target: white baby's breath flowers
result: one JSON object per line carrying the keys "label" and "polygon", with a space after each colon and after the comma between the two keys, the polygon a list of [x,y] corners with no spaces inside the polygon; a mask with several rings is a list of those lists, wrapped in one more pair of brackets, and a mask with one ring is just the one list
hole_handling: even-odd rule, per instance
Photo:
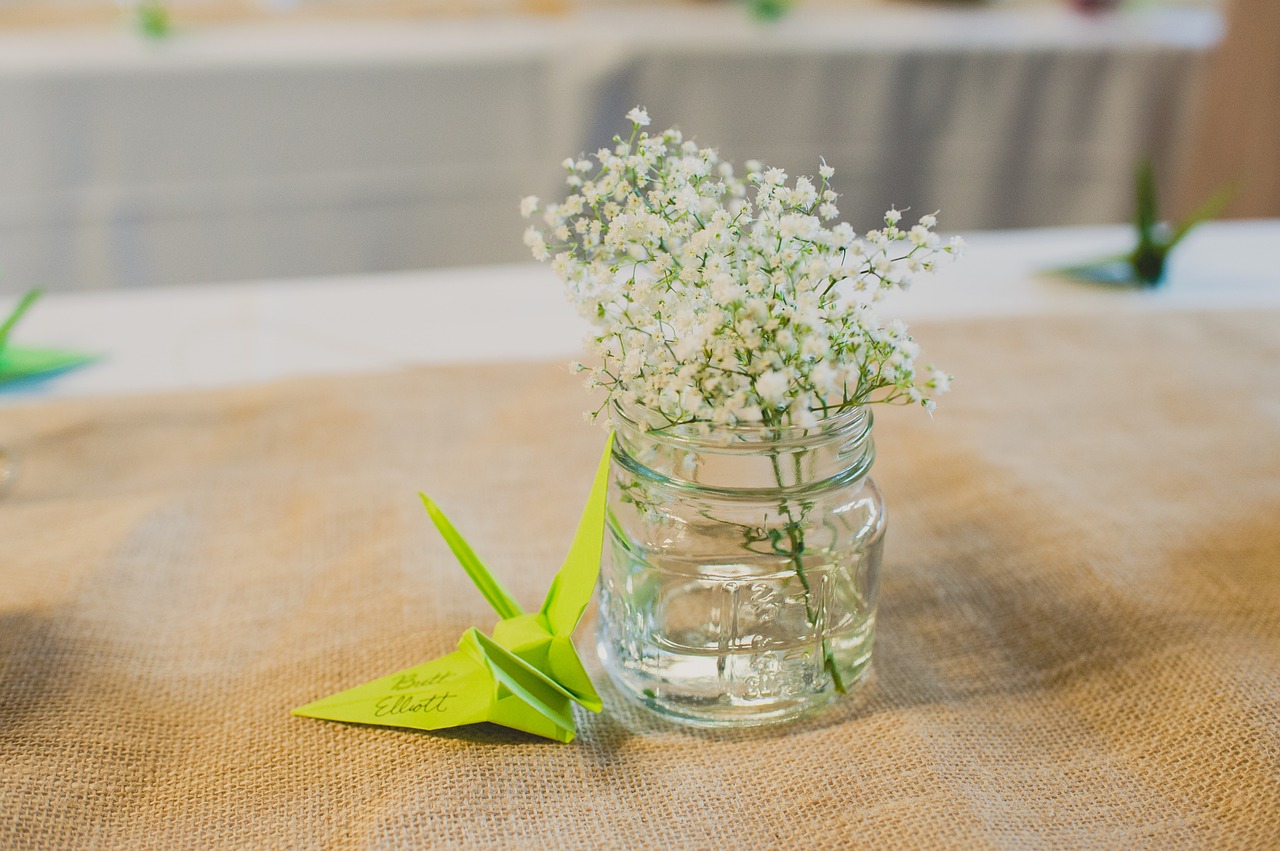
{"label": "white baby's breath flowers", "polygon": [[674,128],[649,136],[647,111],[638,106],[628,113],[632,133],[595,153],[596,161],[565,159],[570,194],[560,203],[544,205],[534,196],[523,199],[520,212],[533,222],[524,237],[536,259],[551,259],[573,302],[596,329],[588,340],[589,364],[574,367],[607,396],[595,415],[614,402],[654,427],[691,423],[705,427],[751,424],[809,426],[844,409],[875,402],[916,403],[932,411],[935,397],[948,389],[952,377],[930,367],[916,368],[918,348],[902,322],[880,319],[874,308],[888,290],[908,287],[915,272],[933,270],[936,256],[960,251],[958,237],[945,246],[934,232],[936,214],[923,215],[916,224],[900,229],[903,213],[893,208],[884,215],[884,227],[858,238],[850,224],[825,225],[838,217],[831,167],[822,162],[816,181],[748,160],[742,177],[711,148],[700,148]]}

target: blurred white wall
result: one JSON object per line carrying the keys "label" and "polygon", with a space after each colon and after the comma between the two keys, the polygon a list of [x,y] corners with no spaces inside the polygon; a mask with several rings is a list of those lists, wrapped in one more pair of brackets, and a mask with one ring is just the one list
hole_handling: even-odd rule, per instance
{"label": "blurred white wall", "polygon": [[1135,161],[1151,155],[1165,176],[1183,174],[1198,95],[1222,22],[1212,11],[1150,9],[1117,16],[1082,18],[1061,7],[975,9],[898,5],[849,9],[800,8],[774,26],[756,25],[736,6],[610,7],[572,15],[204,27],[153,44],[124,31],[34,31],[0,34],[0,291],[129,287],[525,260],[518,198],[557,193],[561,158],[605,144],[631,106],[645,104],[659,127],[675,124],[734,159],[758,158],[795,172],[814,173],[820,156],[836,168],[844,216],[860,228],[874,226],[887,205],[941,213],[945,229],[968,229],[1100,223],[1128,218]]}

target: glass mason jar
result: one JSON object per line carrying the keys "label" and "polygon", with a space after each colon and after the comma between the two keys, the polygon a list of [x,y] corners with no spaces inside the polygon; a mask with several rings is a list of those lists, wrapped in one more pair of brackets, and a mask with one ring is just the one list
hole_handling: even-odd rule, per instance
{"label": "glass mason jar", "polygon": [[861,407],[821,420],[815,427],[723,427],[704,435],[688,425],[647,431],[625,411],[614,408],[615,429],[605,546],[602,558],[597,648],[610,677],[629,696],[660,713],[699,726],[747,726],[781,722],[822,707],[838,694],[852,689],[869,671],[874,631],[876,590],[885,526],[883,498],[868,474],[874,458],[871,412]]}

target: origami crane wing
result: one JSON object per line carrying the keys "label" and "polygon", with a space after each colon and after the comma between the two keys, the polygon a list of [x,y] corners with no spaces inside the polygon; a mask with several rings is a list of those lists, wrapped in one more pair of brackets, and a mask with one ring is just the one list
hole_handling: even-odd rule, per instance
{"label": "origami crane wing", "polygon": [[572,741],[576,732],[570,705],[576,698],[548,676],[474,629],[468,631],[485,654],[492,672],[499,685],[496,702],[488,721],[565,742]]}
{"label": "origami crane wing", "polygon": [[504,619],[517,617],[523,613],[519,605],[505,590],[480,559],[438,506],[427,495],[419,493],[420,497],[431,519],[459,562],[478,589],[498,615]]}
{"label": "origami crane wing", "polygon": [[422,495],[427,512],[465,571],[501,618],[491,639],[474,628],[467,630],[454,653],[295,709],[293,714],[331,720],[431,730],[488,721],[567,743],[576,733],[570,705],[574,701],[595,712],[603,706],[570,639],[593,593],[603,545],[605,505],[613,436],[609,436],[590,494],[567,558],[556,575],[539,613],[524,613],[432,500]]}
{"label": "origami crane wing", "polygon": [[606,497],[613,439],[612,432],[606,442],[602,459],[597,469],[591,491],[566,558],[551,584],[541,610],[552,633],[556,635],[568,636],[575,630],[592,596],[599,570],[604,538]]}

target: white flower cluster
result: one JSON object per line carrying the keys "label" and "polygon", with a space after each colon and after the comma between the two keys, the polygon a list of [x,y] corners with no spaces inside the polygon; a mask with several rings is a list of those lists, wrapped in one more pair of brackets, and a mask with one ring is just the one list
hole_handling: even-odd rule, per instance
{"label": "white flower cluster", "polygon": [[932,270],[938,254],[959,251],[959,239],[942,246],[932,214],[905,228],[896,209],[886,213],[884,227],[859,237],[848,223],[828,225],[839,216],[830,167],[822,164],[817,182],[749,161],[743,178],[712,149],[700,148],[673,128],[655,136],[641,130],[650,120],[639,106],[628,113],[632,134],[588,158],[564,160],[570,194],[560,203],[544,205],[534,196],[520,205],[526,219],[540,214],[541,226],[530,226],[524,236],[536,259],[549,259],[579,309],[597,328],[587,344],[595,365],[574,364],[575,370],[589,372],[588,387],[605,389],[607,397],[593,417],[612,401],[633,414],[643,412],[651,427],[681,423],[809,426],[840,410],[873,402],[909,402],[933,409],[933,397],[947,389],[951,377],[930,368],[916,369],[917,346],[901,321],[881,321],[873,308],[887,290],[907,287],[914,272]]}

